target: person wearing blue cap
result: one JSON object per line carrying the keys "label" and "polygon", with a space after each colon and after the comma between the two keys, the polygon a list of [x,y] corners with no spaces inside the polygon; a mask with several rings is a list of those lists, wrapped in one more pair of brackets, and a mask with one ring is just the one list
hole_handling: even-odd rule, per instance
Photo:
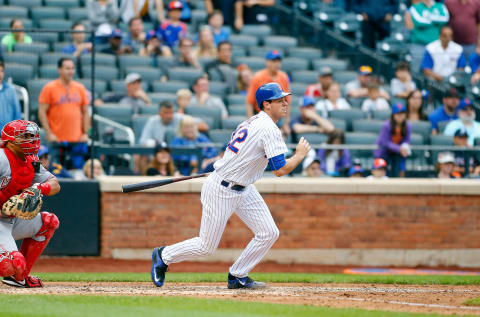
{"label": "person wearing blue cap", "polygon": [[382,158],[387,161],[389,170],[389,177],[404,177],[405,173],[405,165],[406,159],[411,153],[410,147],[411,127],[410,123],[406,119],[406,108],[402,103],[398,103],[392,106],[392,113],[390,119],[384,122],[376,142],[378,149],[374,151],[375,158]]}
{"label": "person wearing blue cap", "polygon": [[468,146],[473,146],[475,138],[480,138],[480,122],[476,121],[475,110],[471,101],[469,98],[463,98],[460,102],[457,108],[458,119],[449,122],[445,128],[444,135],[453,136],[459,130],[464,130],[468,135]]}
{"label": "person wearing blue cap", "polygon": [[41,145],[38,152],[39,161],[43,167],[58,178],[73,178],[73,177],[61,164],[53,162],[50,162],[49,153],[49,151],[47,147],[43,145]]}
{"label": "person wearing blue cap", "polygon": [[167,46],[162,43],[160,34],[154,30],[150,30],[145,37],[145,46],[140,49],[139,54],[141,56],[154,57],[159,56],[170,57],[173,55],[171,49]]}
{"label": "person wearing blue cap", "polygon": [[117,55],[115,56],[126,54],[130,54],[133,52],[131,47],[127,46],[122,46],[122,42],[123,34],[121,30],[119,29],[114,29],[111,33],[109,39],[109,44],[110,46],[102,50],[101,53],[113,55]]}
{"label": "person wearing blue cap", "polygon": [[304,133],[325,133],[327,134],[333,131],[334,127],[332,123],[318,114],[315,109],[315,99],[308,96],[304,96],[302,102],[300,109],[300,113],[298,117],[292,119],[290,123],[291,130],[292,132],[293,142],[297,142],[297,135]]}
{"label": "person wearing blue cap", "polygon": [[[357,78],[347,83],[345,86],[346,91],[349,98],[364,98],[368,96],[368,92],[367,85],[372,82],[376,82],[376,80],[373,76],[373,70],[371,66],[367,65],[363,65],[359,67],[357,74]],[[384,90],[380,88],[380,96],[388,100],[390,97],[388,93]]]}
{"label": "person wearing blue cap", "polygon": [[364,178],[364,171],[360,165],[355,165],[351,167],[348,172],[348,177],[353,178]]}

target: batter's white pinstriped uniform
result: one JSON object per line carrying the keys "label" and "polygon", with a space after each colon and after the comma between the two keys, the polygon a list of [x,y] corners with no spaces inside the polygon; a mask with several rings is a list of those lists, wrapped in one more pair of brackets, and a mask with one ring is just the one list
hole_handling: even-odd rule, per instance
{"label": "batter's white pinstriped uniform", "polygon": [[[162,254],[163,261],[167,264],[190,260],[213,253],[217,248],[229,217],[235,212],[255,235],[241,255],[230,268],[230,273],[237,277],[245,277],[265,255],[279,236],[279,231],[265,202],[253,184],[257,180],[261,178],[268,163],[268,159],[281,155],[288,151],[281,132],[269,115],[262,111],[261,112],[240,124],[233,134],[223,158],[215,163],[215,170],[207,179],[202,188],[201,199],[203,209],[199,236],[164,248]],[[233,185],[245,186],[245,190],[241,191],[232,189]],[[225,181],[230,185],[225,187]]]}

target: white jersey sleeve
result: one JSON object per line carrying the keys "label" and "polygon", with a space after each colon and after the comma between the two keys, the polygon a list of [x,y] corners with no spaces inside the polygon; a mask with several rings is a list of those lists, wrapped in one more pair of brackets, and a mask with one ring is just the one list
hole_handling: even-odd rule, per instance
{"label": "white jersey sleeve", "polygon": [[49,178],[56,177],[52,174],[41,165],[40,164],[40,169],[38,173],[35,173],[33,183],[42,183],[49,179]]}
{"label": "white jersey sleeve", "polygon": [[265,152],[267,159],[269,159],[282,154],[285,154],[288,150],[282,136],[280,129],[276,126],[270,126],[264,130],[264,135],[261,139]]}

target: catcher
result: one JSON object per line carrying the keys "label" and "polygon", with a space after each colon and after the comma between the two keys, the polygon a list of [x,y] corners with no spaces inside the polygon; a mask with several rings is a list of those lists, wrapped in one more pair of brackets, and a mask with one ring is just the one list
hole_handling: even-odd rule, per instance
{"label": "catcher", "polygon": [[[1,205],[0,226],[0,275],[4,284],[15,287],[29,288],[44,287],[42,282],[39,278],[29,275],[32,267],[43,251],[59,225],[59,220],[54,214],[46,212],[39,213],[42,203],[42,196],[56,195],[60,190],[60,186],[56,177],[51,174],[40,165],[37,154],[40,146],[39,127],[33,122],[22,120],[14,120],[5,125],[1,133],[0,160],[0,201]],[[24,239],[18,252],[15,240]]]}

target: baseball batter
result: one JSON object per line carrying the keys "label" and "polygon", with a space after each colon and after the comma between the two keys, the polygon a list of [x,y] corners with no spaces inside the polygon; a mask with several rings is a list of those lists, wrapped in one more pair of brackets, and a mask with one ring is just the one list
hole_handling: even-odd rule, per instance
{"label": "baseball batter", "polygon": [[302,138],[297,145],[295,155],[286,160],[285,155],[287,148],[280,131],[276,124],[282,117],[286,116],[288,104],[286,98],[291,93],[283,92],[278,83],[268,83],[258,88],[256,95],[257,103],[262,111],[240,124],[233,133],[223,158],[214,164],[215,171],[206,179],[201,191],[202,217],[199,236],[170,246],[155,248],[152,254],[152,264],[151,275],[153,283],[160,288],[163,284],[168,265],[212,254],[217,248],[229,217],[235,212],[255,235],[241,255],[229,269],[228,280],[228,289],[266,287],[265,283],[254,281],[247,275],[265,255],[279,236],[279,231],[266,204],[253,184],[262,177],[268,163],[276,176],[282,176],[291,172],[303,159],[310,149],[308,142]]}
{"label": "baseball batter", "polygon": [[[0,201],[1,205],[0,228],[0,276],[5,278],[1,281],[8,286],[28,288],[44,287],[42,282],[39,278],[29,275],[32,267],[43,251],[59,225],[58,219],[54,214],[46,212],[39,213],[41,197],[43,195],[54,195],[60,191],[60,186],[56,177],[43,168],[39,163],[37,155],[40,145],[39,127],[33,122],[22,120],[15,120],[5,125],[1,133],[2,144],[0,150]],[[32,208],[31,220],[20,219],[19,215],[7,213],[16,208],[28,209],[28,205],[36,208]],[[4,207],[9,206],[17,194],[22,194],[16,197],[27,197],[11,209]],[[24,239],[18,252],[15,240]]]}

